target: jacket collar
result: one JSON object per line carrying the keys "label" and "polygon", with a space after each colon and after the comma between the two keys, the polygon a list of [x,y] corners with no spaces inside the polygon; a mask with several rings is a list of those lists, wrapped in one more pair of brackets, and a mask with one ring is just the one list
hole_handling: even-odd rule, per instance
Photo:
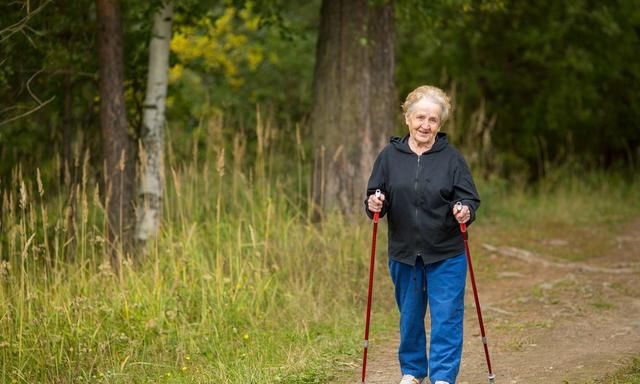
{"label": "jacket collar", "polygon": [[[398,150],[402,152],[411,154],[415,154],[411,149],[408,142],[409,134],[407,134],[403,137],[399,137],[395,136],[390,138],[390,143]],[[447,134],[442,132],[437,132],[436,139],[432,147],[427,151],[422,154],[425,154],[433,153],[441,151],[447,147],[448,143]]]}

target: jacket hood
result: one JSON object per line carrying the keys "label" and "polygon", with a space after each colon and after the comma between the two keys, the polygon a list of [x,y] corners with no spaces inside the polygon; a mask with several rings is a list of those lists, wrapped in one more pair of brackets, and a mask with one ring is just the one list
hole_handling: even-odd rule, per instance
{"label": "jacket hood", "polygon": [[[390,143],[398,150],[405,153],[414,154],[414,153],[408,145],[409,133],[403,137],[394,136],[390,138]],[[438,132],[436,136],[435,142],[430,150],[423,153],[425,154],[432,153],[441,151],[447,147],[448,143],[447,134],[442,132]]]}

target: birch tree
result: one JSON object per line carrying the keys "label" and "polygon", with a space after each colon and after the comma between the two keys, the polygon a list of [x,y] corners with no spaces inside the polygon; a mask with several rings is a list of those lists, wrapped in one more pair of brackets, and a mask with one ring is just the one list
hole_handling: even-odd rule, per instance
{"label": "birch tree", "polygon": [[138,200],[139,206],[135,236],[136,241],[143,242],[157,235],[161,213],[163,194],[163,130],[165,122],[165,111],[168,77],[168,71],[173,12],[173,2],[167,2],[155,13],[153,23],[149,52],[148,80],[144,105],[144,111],[142,131],[141,176]]}

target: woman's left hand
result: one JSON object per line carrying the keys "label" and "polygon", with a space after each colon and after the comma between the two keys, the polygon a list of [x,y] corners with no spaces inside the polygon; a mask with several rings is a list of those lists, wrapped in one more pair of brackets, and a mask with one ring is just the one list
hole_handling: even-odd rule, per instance
{"label": "woman's left hand", "polygon": [[469,207],[465,205],[455,205],[453,208],[453,213],[456,219],[459,223],[466,223],[470,220],[471,216],[471,212]]}

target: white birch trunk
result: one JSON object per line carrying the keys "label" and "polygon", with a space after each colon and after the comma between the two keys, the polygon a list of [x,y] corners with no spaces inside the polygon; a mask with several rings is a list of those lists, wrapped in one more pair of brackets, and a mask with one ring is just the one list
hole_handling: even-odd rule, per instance
{"label": "white birch trunk", "polygon": [[165,122],[165,109],[168,79],[169,51],[171,37],[173,10],[173,3],[169,0],[154,16],[149,53],[148,79],[144,107],[142,134],[141,169],[141,179],[139,193],[139,202],[135,237],[136,241],[143,242],[157,235],[161,213],[163,194],[163,130]]}

